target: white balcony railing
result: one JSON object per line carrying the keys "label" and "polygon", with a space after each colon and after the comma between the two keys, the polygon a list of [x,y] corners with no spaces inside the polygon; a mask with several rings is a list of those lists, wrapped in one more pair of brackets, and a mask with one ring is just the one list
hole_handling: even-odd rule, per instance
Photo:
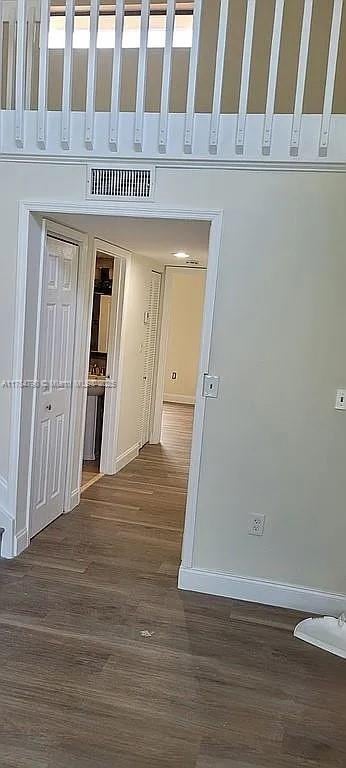
{"label": "white balcony railing", "polygon": [[98,0],[82,3],[41,0],[3,0],[0,4],[0,154],[95,156],[193,158],[225,161],[331,163],[346,163],[346,93],[344,87],[346,72],[346,26],[343,22],[343,0],[303,0],[299,3],[280,0],[194,0],[186,3],[179,0],[103,3]]}

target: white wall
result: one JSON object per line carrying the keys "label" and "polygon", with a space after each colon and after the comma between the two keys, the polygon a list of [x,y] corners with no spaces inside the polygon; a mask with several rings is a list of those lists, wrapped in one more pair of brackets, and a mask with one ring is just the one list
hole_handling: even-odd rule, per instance
{"label": "white wall", "polygon": [[[344,173],[318,172],[223,170],[158,168],[155,201],[171,207],[221,208],[225,210],[212,344],[210,371],[220,375],[220,398],[207,401],[199,492],[194,557],[194,567],[296,584],[346,594],[345,550],[346,534],[346,474],[344,468],[346,414],[334,410],[335,390],[346,385],[346,362],[341,331],[345,325],[346,243],[346,177]],[[86,166],[0,162],[0,172],[6,186],[0,213],[2,244],[1,250],[0,321],[6,332],[1,335],[0,378],[9,378],[12,372],[18,199],[40,198],[85,200]],[[9,422],[9,392],[0,390],[0,474],[8,478]],[[264,538],[254,538],[247,535],[247,517],[252,511],[268,515]]]}
{"label": "white wall", "polygon": [[[169,324],[165,373],[164,400],[169,402],[194,403],[196,390],[199,365],[205,286],[206,270],[195,268],[172,268],[168,267],[166,278],[169,282]],[[177,373],[177,379],[172,379],[172,371]]]}

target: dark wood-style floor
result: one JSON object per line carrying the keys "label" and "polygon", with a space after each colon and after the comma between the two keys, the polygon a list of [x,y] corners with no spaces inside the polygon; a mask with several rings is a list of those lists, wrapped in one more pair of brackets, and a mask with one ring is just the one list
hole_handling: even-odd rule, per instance
{"label": "dark wood-style floor", "polygon": [[137,459],[115,478],[105,477],[86,491],[79,508],[48,527],[16,561],[0,563],[0,768],[318,768],[346,768],[346,662],[292,639],[292,629],[299,616],[287,611],[180,592],[176,588],[191,437],[192,408],[168,405],[165,410],[163,446],[145,448]]}
{"label": "dark wood-style floor", "polygon": [[81,486],[82,492],[88,486],[93,484],[100,477],[100,473],[99,460],[92,461],[83,461],[82,469]]}

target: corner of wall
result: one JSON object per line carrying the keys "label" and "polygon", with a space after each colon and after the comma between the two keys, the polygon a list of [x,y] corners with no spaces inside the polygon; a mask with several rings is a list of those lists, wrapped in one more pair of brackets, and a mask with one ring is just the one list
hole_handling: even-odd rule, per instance
{"label": "corner of wall", "polygon": [[15,521],[7,512],[1,505],[0,507],[0,527],[4,528],[4,533],[2,539],[1,550],[0,554],[2,558],[10,558],[14,557],[15,553],[14,548],[14,525]]}
{"label": "corner of wall", "polygon": [[13,557],[14,553],[13,541],[14,533],[14,521],[7,511],[8,503],[8,484],[5,478],[0,474],[0,527],[4,529],[4,532],[2,538],[0,556],[4,558],[8,558]]}
{"label": "corner of wall", "polygon": [[1,549],[0,556],[5,559],[10,559],[16,556],[26,549],[29,543],[29,538],[28,529],[24,528],[16,534],[15,531],[15,520],[8,512],[6,508],[8,499],[8,485],[5,479],[0,475],[0,527],[4,529],[1,545]]}
{"label": "corner of wall", "polygon": [[19,555],[22,552],[27,548],[30,542],[28,528],[24,528],[18,532],[15,536],[15,542],[14,540],[15,548],[15,556]]}
{"label": "corner of wall", "polygon": [[139,451],[140,447],[139,443],[136,443],[133,445],[117,457],[116,462],[116,473],[122,469],[139,455]]}

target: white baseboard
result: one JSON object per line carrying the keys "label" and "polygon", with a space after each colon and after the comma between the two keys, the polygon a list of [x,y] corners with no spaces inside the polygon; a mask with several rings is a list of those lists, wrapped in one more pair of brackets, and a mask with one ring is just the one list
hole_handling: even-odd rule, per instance
{"label": "white baseboard", "polygon": [[139,453],[139,443],[136,443],[124,452],[117,458],[116,463],[116,472],[118,472],[137,457]]}
{"label": "white baseboard", "polygon": [[25,550],[28,546],[30,542],[28,530],[27,528],[23,528],[22,530],[18,532],[15,536],[15,555],[18,555]]}
{"label": "white baseboard", "polygon": [[188,568],[181,566],[179,572],[179,578],[178,585],[180,589],[231,598],[246,601],[298,610],[314,614],[331,615],[339,616],[346,608],[346,595],[325,592],[304,587],[264,580],[247,578],[220,572],[215,572],[194,568]]}
{"label": "white baseboard", "polygon": [[75,489],[75,491],[74,489],[65,503],[65,508],[63,512],[68,513],[78,506],[80,502],[80,496],[81,492],[79,488]]}
{"label": "white baseboard", "polygon": [[2,537],[1,552],[1,557],[6,558],[10,558],[14,557],[14,528],[15,522],[13,518],[9,516],[5,509],[0,505],[0,527],[4,528],[4,533]]}
{"label": "white baseboard", "polygon": [[176,403],[181,404],[191,405],[195,405],[195,397],[193,396],[169,394],[164,394],[164,402]]}

